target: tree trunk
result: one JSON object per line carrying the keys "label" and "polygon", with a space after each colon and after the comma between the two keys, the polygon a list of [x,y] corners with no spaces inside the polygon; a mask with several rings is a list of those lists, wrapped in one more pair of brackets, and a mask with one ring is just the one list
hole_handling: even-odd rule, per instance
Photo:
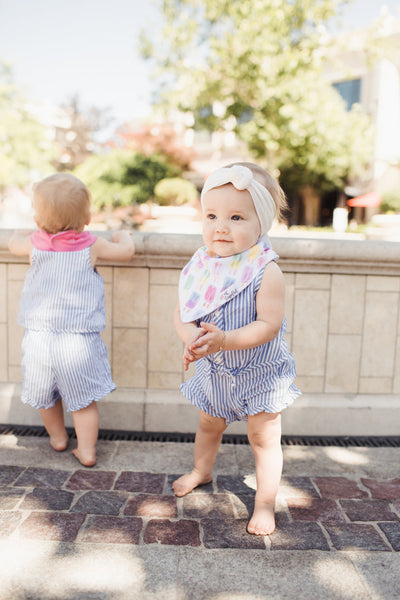
{"label": "tree trunk", "polygon": [[303,210],[304,224],[307,226],[318,226],[320,218],[321,198],[316,189],[310,185],[306,185],[301,187],[299,191],[301,198]]}

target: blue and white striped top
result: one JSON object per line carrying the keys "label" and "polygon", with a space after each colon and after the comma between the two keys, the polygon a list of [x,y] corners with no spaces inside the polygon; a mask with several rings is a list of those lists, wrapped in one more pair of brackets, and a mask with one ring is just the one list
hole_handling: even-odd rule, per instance
{"label": "blue and white striped top", "polygon": [[[286,323],[285,318],[276,338],[265,344],[250,349],[217,352],[196,361],[196,373],[192,378],[181,385],[181,391],[191,402],[212,416],[223,417],[227,423],[238,420],[245,420],[247,416],[265,412],[276,413],[289,406],[301,392],[293,383],[296,376],[295,361],[284,338]],[[201,320],[215,323],[221,330],[228,331],[242,327],[256,320],[256,295],[260,286],[264,270],[262,270],[249,285],[236,296],[213,312],[204,316]]]}
{"label": "blue and white striped top", "polygon": [[32,255],[32,264],[26,276],[21,297],[18,323],[27,329],[41,331],[85,333],[102,331],[105,327],[105,321],[104,282],[97,270],[92,267],[90,257],[90,247],[77,251],[65,251],[55,252],[33,248]]}

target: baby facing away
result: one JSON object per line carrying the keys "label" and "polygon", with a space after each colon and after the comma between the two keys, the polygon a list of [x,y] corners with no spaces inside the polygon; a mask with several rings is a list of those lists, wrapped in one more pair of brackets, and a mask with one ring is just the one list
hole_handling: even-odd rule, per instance
{"label": "baby facing away", "polygon": [[57,451],[66,450],[69,441],[64,422],[63,404],[72,415],[77,439],[77,447],[71,451],[83,466],[90,467],[96,465],[96,447],[99,425],[97,402],[116,388],[112,378],[106,347],[99,334],[105,327],[104,281],[96,269],[97,260],[130,260],[135,250],[131,235],[126,230],[113,233],[112,242],[84,230],[91,220],[90,204],[91,196],[87,187],[74,175],[58,173],[47,177],[35,184],[33,191],[33,204],[38,231],[31,232],[15,231],[9,242],[9,250],[17,256],[29,256],[31,265],[26,275],[21,297],[18,323],[25,328],[22,346],[22,401],[37,409],[50,438],[51,447]]}

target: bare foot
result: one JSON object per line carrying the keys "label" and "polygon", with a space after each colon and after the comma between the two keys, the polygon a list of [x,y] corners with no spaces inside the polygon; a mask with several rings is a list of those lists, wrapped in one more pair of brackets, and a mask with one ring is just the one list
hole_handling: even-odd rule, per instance
{"label": "bare foot", "polygon": [[272,534],[275,528],[274,504],[272,504],[256,501],[253,514],[248,524],[247,529],[248,533],[258,535],[268,535]]}
{"label": "bare foot", "polygon": [[204,476],[197,472],[194,470],[182,476],[176,480],[172,483],[172,487],[176,496],[180,497],[185,495],[191,492],[192,490],[200,485],[204,485],[212,481],[212,477],[208,476]]}
{"label": "bare foot", "polygon": [[60,452],[65,451],[67,448],[69,440],[68,436],[66,437],[60,438],[50,437],[50,445],[55,451]]}
{"label": "bare foot", "polygon": [[95,452],[93,453],[83,453],[79,452],[77,448],[71,451],[74,456],[83,466],[88,467],[93,467],[96,463],[96,457]]}

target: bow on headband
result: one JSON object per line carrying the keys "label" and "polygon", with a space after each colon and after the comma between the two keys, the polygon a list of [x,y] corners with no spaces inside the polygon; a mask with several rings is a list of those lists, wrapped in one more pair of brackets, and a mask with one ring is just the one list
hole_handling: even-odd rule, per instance
{"label": "bow on headband", "polygon": [[261,236],[265,235],[271,227],[276,213],[276,206],[271,194],[266,188],[255,179],[251,170],[245,166],[237,165],[220,168],[211,173],[207,179],[201,193],[201,199],[202,205],[205,194],[210,190],[221,186],[230,183],[239,191],[246,190],[250,193],[261,227]]}

